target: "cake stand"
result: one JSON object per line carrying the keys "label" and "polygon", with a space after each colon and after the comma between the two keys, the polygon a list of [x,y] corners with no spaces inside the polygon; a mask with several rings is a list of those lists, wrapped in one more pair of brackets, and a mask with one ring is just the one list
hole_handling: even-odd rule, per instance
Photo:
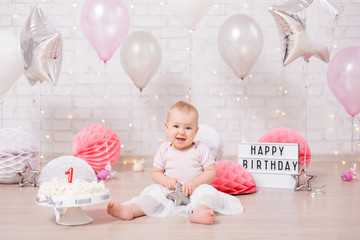
{"label": "cake stand", "polygon": [[[37,194],[36,203],[41,206],[54,207],[56,218],[56,223],[60,225],[82,225],[92,223],[93,219],[84,213],[81,207],[84,206],[97,204],[105,202],[110,200],[110,193],[108,189],[104,192],[96,194],[89,195],[69,196],[53,196]],[[63,208],[67,208],[65,213],[61,215]]]}

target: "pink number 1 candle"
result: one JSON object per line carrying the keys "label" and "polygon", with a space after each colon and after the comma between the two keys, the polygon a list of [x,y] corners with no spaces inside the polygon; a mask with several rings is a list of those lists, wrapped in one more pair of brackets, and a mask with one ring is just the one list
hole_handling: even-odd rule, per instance
{"label": "pink number 1 candle", "polygon": [[72,183],[73,175],[73,168],[71,167],[70,166],[69,170],[66,171],[65,174],[68,175],[68,182],[71,183]]}

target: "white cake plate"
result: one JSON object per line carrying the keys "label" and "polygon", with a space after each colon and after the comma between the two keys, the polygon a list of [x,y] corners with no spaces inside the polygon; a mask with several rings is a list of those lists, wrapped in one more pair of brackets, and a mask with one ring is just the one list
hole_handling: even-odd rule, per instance
{"label": "white cake plate", "polygon": [[[54,207],[56,218],[56,223],[60,225],[68,225],[66,226],[75,225],[82,225],[92,223],[93,219],[85,214],[82,209],[81,206],[92,205],[102,203],[110,200],[110,194],[108,188],[105,192],[98,194],[78,196],[65,197],[51,196],[38,195],[36,199],[36,203],[41,206]],[[67,208],[66,212],[60,216],[63,208]]]}
{"label": "white cake plate", "polygon": [[66,213],[59,218],[56,223],[60,225],[68,225],[66,226],[73,225],[81,225],[88,224],[94,221],[93,220],[93,219],[85,214],[82,209],[81,207],[71,207],[66,210]]}

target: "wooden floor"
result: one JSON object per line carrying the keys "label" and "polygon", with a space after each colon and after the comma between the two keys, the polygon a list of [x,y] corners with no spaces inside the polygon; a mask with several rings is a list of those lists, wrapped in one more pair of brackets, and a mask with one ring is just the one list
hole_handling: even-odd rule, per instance
{"label": "wooden floor", "polygon": [[[314,162],[310,164],[309,172],[318,176],[312,183],[313,190],[326,184],[324,195],[313,196],[307,191],[295,191],[291,189],[282,189],[260,188],[257,193],[246,195],[237,195],[246,209],[243,214],[235,216],[225,216],[217,214],[213,225],[208,226],[190,223],[187,218],[160,218],[142,217],[129,222],[116,219],[106,214],[106,203],[91,206],[83,207],[83,211],[95,220],[90,224],[78,226],[64,226],[56,224],[53,208],[39,206],[34,203],[38,189],[30,186],[20,188],[17,184],[0,184],[0,239],[20,239],[24,240],[39,239],[100,239],[104,240],[117,239],[152,239],[156,240],[169,239],[185,239],[189,240],[198,239],[267,239],[360,239],[360,181],[343,182],[340,178],[341,172],[350,168],[350,163],[344,165],[339,162]],[[152,182],[149,170],[141,173],[137,173],[118,165],[119,179],[108,182],[106,186],[110,187],[112,200],[123,202],[138,194],[141,190]]]}

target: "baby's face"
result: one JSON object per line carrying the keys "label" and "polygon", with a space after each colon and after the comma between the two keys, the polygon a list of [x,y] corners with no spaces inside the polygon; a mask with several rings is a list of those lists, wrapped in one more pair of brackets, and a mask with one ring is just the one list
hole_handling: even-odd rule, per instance
{"label": "baby's face", "polygon": [[173,147],[178,150],[182,150],[186,149],[191,146],[196,135],[198,129],[197,124],[195,113],[191,112],[184,111],[178,110],[173,110],[170,115],[168,120],[165,124],[166,129],[168,136],[169,141],[171,142]]}

